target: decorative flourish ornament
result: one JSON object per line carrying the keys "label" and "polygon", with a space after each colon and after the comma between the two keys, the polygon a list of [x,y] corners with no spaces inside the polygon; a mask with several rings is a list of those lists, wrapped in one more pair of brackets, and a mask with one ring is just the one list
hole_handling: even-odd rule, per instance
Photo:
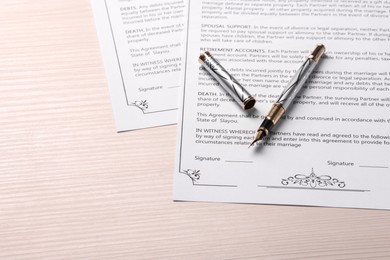
{"label": "decorative flourish ornament", "polygon": [[135,106],[140,109],[140,110],[144,112],[145,111],[147,110],[149,106],[148,107],[148,103],[147,100],[141,100],[139,101],[135,101],[131,103],[130,104],[130,105]]}
{"label": "decorative flourish ornament", "polygon": [[294,176],[289,177],[285,179],[282,179],[281,183],[284,185],[294,185],[294,184],[302,186],[310,186],[311,188],[336,186],[339,188],[344,188],[345,186],[345,182],[339,180],[328,175],[321,175],[319,176],[315,174],[313,168],[312,171],[310,175],[298,174]]}
{"label": "decorative flourish ornament", "polygon": [[186,175],[191,178],[191,179],[193,183],[197,182],[200,178],[200,170],[196,170],[188,169],[187,170],[183,170],[183,172],[182,173]]}

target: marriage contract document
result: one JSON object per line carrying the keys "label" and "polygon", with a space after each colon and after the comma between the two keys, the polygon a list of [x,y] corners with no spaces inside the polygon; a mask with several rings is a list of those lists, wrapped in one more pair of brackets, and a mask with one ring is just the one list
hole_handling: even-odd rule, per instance
{"label": "marriage contract document", "polygon": [[184,52],[184,38],[186,2],[181,0],[92,0],[92,5],[95,17],[96,26],[100,42],[110,92],[117,130],[122,131],[139,129],[177,123],[178,103],[178,91],[182,83]]}
{"label": "marriage contract document", "polygon": [[[185,81],[181,97],[182,107],[180,114],[174,189],[174,200],[232,202],[390,209],[390,30],[390,1],[342,0],[261,0],[196,0],[189,3],[188,34]],[[292,108],[282,119],[271,135],[254,147],[248,148],[263,118],[301,64],[318,43],[323,43],[327,49],[327,53],[294,101]],[[258,100],[255,108],[246,113],[198,63],[199,54],[207,50]]]}

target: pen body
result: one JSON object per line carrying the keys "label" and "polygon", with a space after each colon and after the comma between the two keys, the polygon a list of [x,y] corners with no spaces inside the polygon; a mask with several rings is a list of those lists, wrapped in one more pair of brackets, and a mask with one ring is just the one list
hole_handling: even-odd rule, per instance
{"label": "pen body", "polygon": [[268,135],[269,133],[290,106],[292,102],[299,92],[303,86],[309,76],[317,64],[317,62],[309,56],[297,71],[284,90],[276,102],[272,106],[270,110],[258,130],[262,130],[264,133],[264,135]]}
{"label": "pen body", "polygon": [[286,111],[290,106],[291,105],[293,100],[297,95],[302,88],[307,79],[317,64],[318,63],[314,59],[308,58],[301,66],[297,71],[284,90],[276,102],[277,103],[281,104]]}
{"label": "pen body", "polygon": [[255,139],[251,145],[260,140],[271,133],[270,132],[291,105],[294,99],[297,95],[303,86],[307,79],[314,69],[325,51],[325,46],[322,44],[318,44],[315,49],[308,57],[300,67],[290,81],[276,102],[272,105],[271,109],[263,121],[257,132]]}

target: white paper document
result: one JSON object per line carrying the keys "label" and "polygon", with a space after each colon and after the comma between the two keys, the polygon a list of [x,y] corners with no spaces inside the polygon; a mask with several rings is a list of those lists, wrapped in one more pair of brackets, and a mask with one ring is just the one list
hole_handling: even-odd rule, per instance
{"label": "white paper document", "polygon": [[178,106],[177,101],[182,75],[184,43],[184,33],[187,7],[183,0],[125,0],[91,0],[95,17],[96,26],[101,46],[106,73],[113,107],[117,131],[124,131],[177,123]]}
{"label": "white paper document", "polygon": [[[182,107],[180,111],[174,189],[174,200],[254,203],[390,209],[390,9],[389,1],[331,1],[222,0],[191,0],[189,6],[188,37],[185,82],[181,95]],[[327,53],[295,99],[292,107],[273,130],[272,134],[254,147],[248,148],[260,124],[295,72],[318,43],[323,43],[327,49]],[[249,112],[244,111],[198,63],[199,54],[207,50],[258,100],[255,108]]]}

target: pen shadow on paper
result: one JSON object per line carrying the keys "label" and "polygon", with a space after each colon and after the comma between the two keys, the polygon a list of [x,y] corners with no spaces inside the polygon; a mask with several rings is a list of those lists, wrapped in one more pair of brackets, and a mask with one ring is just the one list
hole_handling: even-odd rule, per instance
{"label": "pen shadow on paper", "polygon": [[[270,143],[272,143],[272,138],[273,134],[271,133],[270,135],[266,137],[262,140],[249,147],[249,148],[253,148],[256,153],[260,154],[265,148],[266,150],[266,146],[273,146],[275,145]],[[282,118],[280,122],[277,124],[275,126],[272,130],[272,132],[277,132],[280,126],[280,125],[287,124],[289,120],[284,118],[289,115],[293,114],[297,107],[296,105],[292,105],[285,114]],[[323,55],[324,61],[320,63],[319,63],[313,71],[313,72],[318,71],[320,71],[326,62],[329,57],[325,54]],[[260,111],[255,107],[247,114],[256,114],[260,115],[265,116],[268,111]],[[307,87],[305,87],[309,84],[306,82],[302,88],[297,94],[297,96],[299,96],[304,92],[308,92]]]}
{"label": "pen shadow on paper", "polygon": [[[273,144],[272,138],[273,134],[271,133],[270,135],[259,141],[252,146],[248,147],[256,152],[256,153],[260,154],[264,151],[263,150],[267,148],[267,146],[276,146]],[[272,130],[272,132],[277,132],[281,125],[288,124],[290,120],[286,119],[286,117],[292,115],[297,110],[297,106],[296,105],[292,105],[281,119],[281,121],[277,124],[276,124]],[[268,111],[260,111],[255,107],[247,114],[256,114],[261,116],[265,116]],[[303,88],[298,92],[297,96],[300,96],[302,93],[307,91],[305,87],[308,83],[305,83]],[[317,66],[315,70],[319,70],[321,66]],[[289,129],[289,130],[293,131],[293,129]]]}
{"label": "pen shadow on paper", "polygon": [[[253,108],[249,111],[247,111],[247,115],[251,115],[253,116],[255,115],[260,117],[258,118],[256,118],[252,117],[253,120],[256,120],[256,122],[259,122],[259,118],[261,118],[261,116],[265,115],[265,112],[261,111],[255,106],[254,108]],[[263,143],[266,140],[262,140],[252,145],[248,146],[248,149],[252,149],[253,150],[257,153],[261,153],[262,150],[264,146]],[[253,137],[253,141],[255,137],[255,135],[254,134]],[[257,128],[256,131],[257,133]]]}
{"label": "pen shadow on paper", "polygon": [[[261,140],[259,141],[251,147],[249,148],[254,148],[254,151],[259,154],[260,154],[265,150],[266,150],[268,146],[271,147],[275,147],[275,142],[276,141],[272,140],[273,135],[273,132],[278,132],[281,126],[285,125],[290,123],[288,119],[286,119],[286,117],[292,115],[290,114],[294,114],[294,112],[297,108],[297,106],[292,105],[278,123],[274,126],[270,134]],[[265,116],[267,111],[266,112],[257,110],[257,113],[260,115]],[[295,129],[291,128],[288,128],[288,131],[292,131]],[[298,94],[299,95],[305,90],[301,90]]]}

